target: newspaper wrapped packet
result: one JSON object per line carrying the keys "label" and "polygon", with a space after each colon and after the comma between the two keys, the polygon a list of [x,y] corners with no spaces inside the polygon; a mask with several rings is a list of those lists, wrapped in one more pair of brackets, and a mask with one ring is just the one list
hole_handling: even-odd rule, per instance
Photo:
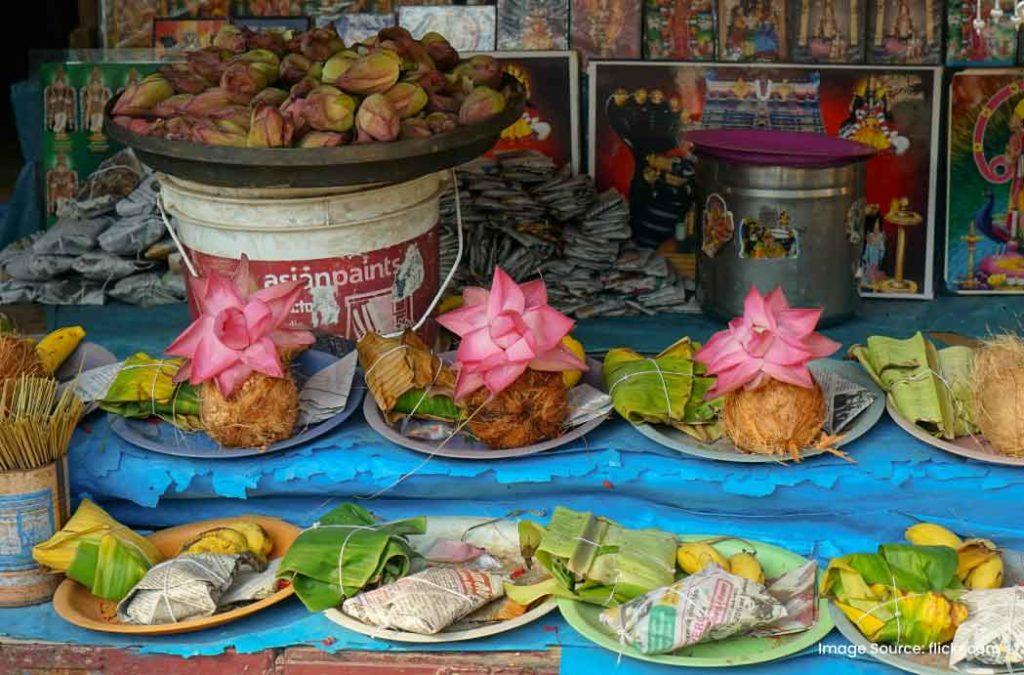
{"label": "newspaper wrapped packet", "polygon": [[958,627],[951,645],[949,666],[962,670],[968,670],[965,666],[976,664],[998,667],[993,669],[970,668],[968,672],[1003,672],[1009,667],[1011,671],[1024,663],[1024,586],[1016,586],[1007,588],[966,592],[960,600],[968,606],[968,619]]}
{"label": "newspaper wrapped packet", "polygon": [[787,615],[786,609],[760,584],[727,572],[715,564],[668,586],[656,589],[619,606],[606,609],[600,615],[601,622],[618,636],[620,640],[644,654],[665,654],[690,645],[723,639],[774,623]]}
{"label": "newspaper wrapped packet", "polygon": [[398,580],[392,584],[348,598],[342,605],[342,612],[362,622],[382,628],[429,635],[439,633],[453,623],[504,594],[501,576],[462,567],[434,567]]}

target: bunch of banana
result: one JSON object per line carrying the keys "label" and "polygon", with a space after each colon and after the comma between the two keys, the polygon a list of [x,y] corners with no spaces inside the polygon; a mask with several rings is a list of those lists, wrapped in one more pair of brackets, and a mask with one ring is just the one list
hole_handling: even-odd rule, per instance
{"label": "bunch of banana", "polygon": [[761,584],[765,582],[764,574],[759,562],[753,553],[742,551],[727,558],[706,541],[682,542],[677,551],[677,562],[680,568],[687,574],[693,574],[700,571],[709,565],[716,564],[726,571],[739,576]]}
{"label": "bunch of banana", "polygon": [[85,338],[85,330],[80,326],[71,326],[57,329],[40,339],[35,346],[35,351],[38,358],[47,374],[53,375],[57,370],[68,358]]}
{"label": "bunch of banana", "polygon": [[908,528],[905,532],[905,537],[912,545],[931,546],[944,546],[957,550],[958,564],[956,576],[966,587],[974,590],[999,588],[1002,584],[1004,569],[1002,557],[995,543],[986,539],[976,538],[964,540],[943,526],[932,523],[919,523]]}
{"label": "bunch of banana", "polygon": [[260,562],[265,564],[274,544],[267,532],[256,522],[244,520],[235,520],[224,525],[204,531],[185,542],[178,555],[188,554],[209,553],[232,555],[253,554]]}

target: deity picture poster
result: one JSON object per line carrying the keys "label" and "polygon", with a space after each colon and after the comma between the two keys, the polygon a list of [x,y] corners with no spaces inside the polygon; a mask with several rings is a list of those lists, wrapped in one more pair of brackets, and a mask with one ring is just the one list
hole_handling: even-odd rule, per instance
{"label": "deity picture poster", "polygon": [[645,0],[643,32],[645,58],[653,60],[691,60],[696,61],[713,60],[715,56],[716,25],[714,0]]}
{"label": "deity picture poster", "polygon": [[628,198],[635,242],[679,257],[696,256],[704,231],[739,236],[743,232],[742,214],[735,215],[734,227],[721,227],[721,217],[705,224],[701,211],[707,209],[696,189],[697,158],[683,138],[686,131],[701,128],[762,128],[823,133],[865,143],[879,151],[867,164],[865,202],[843,223],[851,242],[860,246],[859,289],[863,296],[894,298],[931,298],[941,92],[940,68],[921,67],[811,66],[755,64],[679,64],[644,62],[602,61],[589,66],[589,170],[599,191],[614,188]]}
{"label": "deity picture poster", "polygon": [[[1014,64],[1016,58],[1018,37],[1017,32],[1008,18],[1012,10],[1013,3],[1006,0],[982,0],[982,13],[986,23],[985,27],[979,31],[974,28],[973,22],[976,18],[977,6],[975,0],[950,0],[947,10],[946,22],[947,27],[945,63],[949,66],[990,65],[1010,66]],[[997,3],[1005,13],[1000,20],[991,20],[990,13]]]}
{"label": "deity picture poster", "polygon": [[579,51],[584,61],[590,58],[642,58],[641,32],[642,0],[572,0],[571,11],[571,48]]}
{"label": "deity picture poster", "polygon": [[948,289],[960,293],[1024,293],[1024,143],[1024,74],[1018,70],[967,70],[955,74],[950,81],[948,124],[948,185],[957,187],[947,191],[945,281]]}
{"label": "deity picture poster", "polygon": [[873,0],[796,0],[790,4],[791,53],[793,62],[804,63],[841,63],[846,64],[863,63],[865,59],[865,3]]}
{"label": "deity picture poster", "polygon": [[941,0],[868,0],[873,4],[869,8],[867,26],[867,62],[873,64],[939,64],[942,59],[942,47],[944,4]]}
{"label": "deity picture poster", "polygon": [[398,25],[410,31],[415,38],[420,38],[428,32],[436,32],[447,37],[454,48],[460,51],[494,51],[496,42],[496,15],[495,6],[402,6],[398,8]]}
{"label": "deity picture poster", "polygon": [[523,50],[556,51],[569,49],[569,0],[497,0],[497,48],[504,51]]}
{"label": "deity picture poster", "polygon": [[789,48],[786,0],[718,0],[718,60],[734,62],[759,62],[784,61],[788,59]]}

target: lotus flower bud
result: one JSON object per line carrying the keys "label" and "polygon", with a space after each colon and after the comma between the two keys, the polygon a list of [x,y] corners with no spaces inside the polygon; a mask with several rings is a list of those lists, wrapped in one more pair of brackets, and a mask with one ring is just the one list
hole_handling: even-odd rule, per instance
{"label": "lotus flower bud", "polygon": [[184,113],[196,117],[209,117],[224,109],[234,105],[234,99],[231,93],[221,88],[211,88],[193,97],[191,101],[183,108]]}
{"label": "lotus flower bud", "polygon": [[458,53],[448,41],[448,40],[438,33],[434,32],[428,32],[421,38],[420,43],[426,50],[438,68],[445,71],[451,70],[459,64],[460,58]]}
{"label": "lotus flower bud", "polygon": [[192,132],[192,137],[195,142],[207,145],[234,147],[247,147],[247,134],[239,133],[224,129],[211,120],[196,120]]}
{"label": "lotus flower bud", "polygon": [[169,140],[178,140],[187,141],[194,140],[194,132],[197,121],[184,117],[175,117],[166,120],[163,127],[159,129],[152,129],[150,133],[160,135]]}
{"label": "lotus flower bud", "polygon": [[307,73],[307,77],[308,76],[318,81],[322,79],[324,64],[320,62],[314,62]]}
{"label": "lotus flower bud", "polygon": [[238,56],[236,60],[241,60],[256,63],[264,63],[272,67],[276,71],[280,64],[280,58],[272,51],[264,49],[253,49]]}
{"label": "lotus flower bud", "polygon": [[425,121],[429,129],[435,134],[439,134],[454,130],[458,125],[458,116],[452,113],[438,112],[433,112],[426,116]]}
{"label": "lotus flower bud", "polygon": [[141,135],[149,135],[152,125],[157,121],[164,121],[160,120],[151,121],[141,118],[136,118],[125,116],[117,116],[113,118],[115,123],[125,128],[130,132]]}
{"label": "lotus flower bud", "polygon": [[428,123],[422,118],[410,118],[402,121],[400,128],[400,136],[402,139],[423,138],[431,137],[433,133]]}
{"label": "lotus flower bud", "polygon": [[359,57],[345,50],[334,55],[324,63],[321,74],[320,80],[325,84],[336,84],[341,77]]}
{"label": "lotus flower bud", "polygon": [[417,41],[410,39],[404,39],[397,42],[397,52],[402,58],[402,70],[407,72],[410,77],[420,76],[438,69],[426,49]]}
{"label": "lotus flower bud", "polygon": [[181,63],[177,63],[161,67],[158,72],[167,79],[178,94],[198,94],[209,88],[211,84],[193,70],[189,65]]}
{"label": "lotus flower bud", "polygon": [[199,50],[191,51],[185,54],[186,61],[193,71],[207,81],[214,84],[219,82],[227,65],[227,59],[235,55],[232,52],[215,47],[208,47]]}
{"label": "lotus flower bud", "polygon": [[306,77],[293,85],[289,92],[289,99],[297,99],[304,98],[312,91],[322,85],[319,81],[310,77]]}
{"label": "lotus flower bud", "polygon": [[466,70],[458,71],[444,75],[445,81],[442,91],[447,94],[460,94],[464,96],[469,94],[476,85],[470,77],[465,74]]}
{"label": "lotus flower bud", "polygon": [[325,61],[333,54],[344,49],[344,43],[332,27],[320,27],[307,31],[300,36],[300,48],[302,53],[312,61]]}
{"label": "lotus flower bud", "polygon": [[236,53],[240,53],[246,50],[246,38],[241,28],[232,24],[224,24],[214,38],[212,43],[215,47]]}
{"label": "lotus flower bud", "polygon": [[302,137],[297,147],[306,148],[313,148],[334,147],[343,145],[346,140],[346,134],[326,131],[311,131]]}
{"label": "lotus flower bud", "polygon": [[324,131],[344,132],[352,128],[357,105],[354,99],[336,88],[328,85],[323,85],[311,91],[303,101],[301,109],[301,116],[313,130]]}
{"label": "lotus flower bud", "polygon": [[291,121],[276,107],[265,105],[254,110],[252,117],[246,145],[250,147],[291,147],[294,128]]}
{"label": "lotus flower bud", "polygon": [[302,53],[301,44],[301,34],[295,34],[290,38],[285,40],[284,46],[286,53]]}
{"label": "lotus flower bud", "polygon": [[459,110],[459,123],[465,125],[478,123],[500,113],[505,109],[506,101],[502,94],[488,87],[478,86],[466,98]]}
{"label": "lotus flower bud", "polygon": [[308,74],[310,67],[314,64],[310,60],[301,54],[287,54],[281,60],[278,71],[279,77],[279,81],[290,86],[298,82]]}
{"label": "lotus flower bud", "polygon": [[247,131],[250,125],[251,115],[251,109],[247,106],[233,105],[225,108],[214,113],[210,118],[219,121],[229,122]]}
{"label": "lotus flower bud", "polygon": [[289,93],[282,89],[272,87],[268,87],[257,94],[250,103],[250,108],[255,109],[261,105],[270,105],[276,108],[282,105],[289,98]]}
{"label": "lotus flower bud", "polygon": [[444,74],[436,70],[418,75],[414,78],[409,78],[409,81],[416,81],[427,93],[440,92],[447,86],[447,80]]}
{"label": "lotus flower bud", "polygon": [[252,50],[258,49],[270,51],[278,55],[286,53],[286,41],[283,33],[276,30],[267,30],[255,31],[248,29],[244,29],[243,32],[245,39],[245,49]]}
{"label": "lotus flower bud", "polygon": [[361,103],[356,113],[355,124],[358,133],[357,142],[382,141],[394,141],[400,133],[400,118],[392,106],[382,94],[372,94]]}
{"label": "lotus flower bud", "polygon": [[418,114],[426,105],[428,101],[428,95],[419,85],[407,82],[399,82],[382,94],[394,108],[401,118],[407,118]]}
{"label": "lotus flower bud", "polygon": [[154,105],[151,110],[151,114],[158,117],[167,118],[179,116],[185,113],[186,107],[190,104],[194,97],[192,94],[177,94]]}
{"label": "lotus flower bud", "polygon": [[276,76],[277,70],[267,64],[258,62],[250,62],[242,60],[230,64],[224,72],[220,84],[221,88],[229,93],[235,103],[246,104],[259,92],[268,86]]}
{"label": "lotus flower bud", "polygon": [[400,74],[400,64],[394,59],[379,52],[362,57],[354,62],[339,79],[335,85],[347,92],[363,95],[378,93],[388,90],[397,82]]}
{"label": "lotus flower bud", "polygon": [[503,77],[503,72],[499,63],[494,57],[487,55],[476,55],[459,66],[457,70],[469,77],[475,84],[497,89],[501,88]]}
{"label": "lotus flower bud", "polygon": [[163,76],[159,74],[152,74],[140,81],[127,87],[112,109],[112,115],[143,116],[150,112],[155,105],[169,98],[174,94],[174,90],[169,81]]}

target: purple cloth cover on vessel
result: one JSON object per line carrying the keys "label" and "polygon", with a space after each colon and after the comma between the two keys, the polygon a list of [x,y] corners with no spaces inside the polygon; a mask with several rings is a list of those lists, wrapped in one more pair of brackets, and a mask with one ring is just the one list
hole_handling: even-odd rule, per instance
{"label": "purple cloth cover on vessel", "polygon": [[871,158],[876,153],[873,149],[863,144],[822,134],[798,132],[759,130],[697,130],[686,133],[684,139],[694,144],[697,155],[735,163],[806,168],[838,166]]}

